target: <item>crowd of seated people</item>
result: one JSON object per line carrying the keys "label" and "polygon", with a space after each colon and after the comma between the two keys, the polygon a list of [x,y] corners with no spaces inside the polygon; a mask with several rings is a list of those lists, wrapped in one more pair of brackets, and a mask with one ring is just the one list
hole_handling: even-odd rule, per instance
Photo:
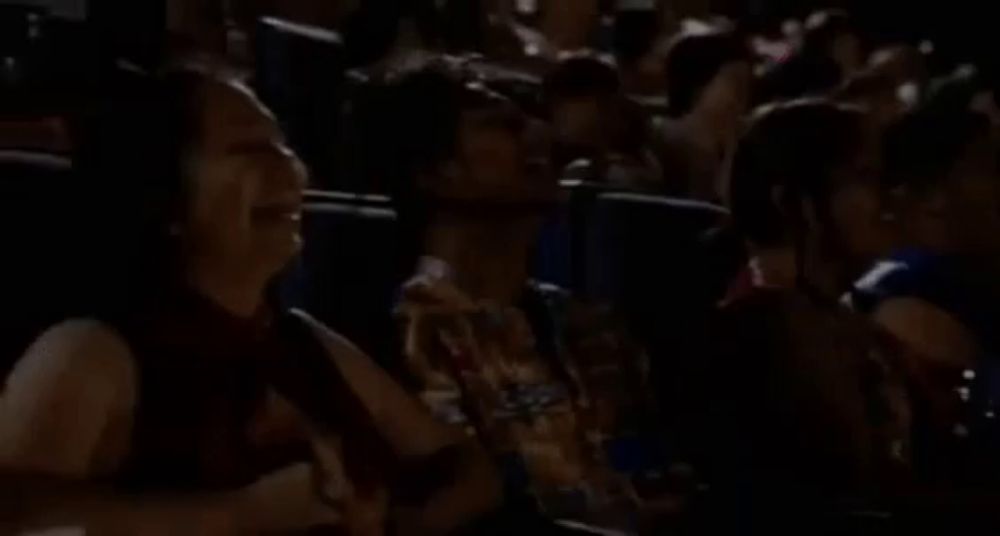
{"label": "crowd of seated people", "polygon": [[[39,315],[29,343],[0,334],[0,370],[10,369],[0,391],[0,535],[69,528],[92,534],[413,534],[928,534],[1000,529],[1000,367],[994,321],[1000,317],[1000,105],[987,73],[973,65],[936,65],[926,45],[872,41],[848,12],[829,10],[789,23],[779,39],[722,19],[672,25],[657,2],[621,1],[614,10],[597,1],[377,2],[318,7],[308,2],[172,3],[167,51],[154,63],[109,58],[70,109],[0,119],[1,178],[15,182],[40,153],[58,154],[85,209],[73,213],[68,241],[87,280],[72,307]],[[379,262],[336,272],[316,260]],[[363,232],[376,218],[385,243]]]}

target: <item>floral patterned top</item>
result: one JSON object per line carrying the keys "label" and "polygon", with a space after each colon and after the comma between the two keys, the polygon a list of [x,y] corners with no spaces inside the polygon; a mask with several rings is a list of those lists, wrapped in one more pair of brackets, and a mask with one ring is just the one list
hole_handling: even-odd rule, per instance
{"label": "floral patterned top", "polygon": [[531,283],[520,306],[512,308],[475,300],[453,284],[447,265],[427,258],[416,276],[404,286],[397,314],[402,324],[405,359],[422,386],[422,398],[441,419],[464,427],[491,450],[504,469],[509,483],[533,496],[545,515],[628,531],[635,527],[638,501],[630,479],[658,469],[655,443],[647,433],[651,415],[647,386],[648,364],[644,353],[606,311],[581,304],[556,287]]}

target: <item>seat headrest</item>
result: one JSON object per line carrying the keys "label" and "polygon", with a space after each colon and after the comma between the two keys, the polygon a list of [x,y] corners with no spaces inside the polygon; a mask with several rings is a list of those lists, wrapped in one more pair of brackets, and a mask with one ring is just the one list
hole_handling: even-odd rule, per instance
{"label": "seat headrest", "polygon": [[59,173],[68,172],[72,170],[72,160],[64,156],[48,153],[20,150],[6,150],[0,149],[0,170],[6,170],[11,168],[36,170],[44,172]]}
{"label": "seat headrest", "polygon": [[728,210],[718,205],[696,200],[666,197],[643,194],[620,192],[602,194],[599,198],[601,202],[637,206],[658,207],[680,211],[701,212],[708,214],[714,214],[720,217],[729,216]]}

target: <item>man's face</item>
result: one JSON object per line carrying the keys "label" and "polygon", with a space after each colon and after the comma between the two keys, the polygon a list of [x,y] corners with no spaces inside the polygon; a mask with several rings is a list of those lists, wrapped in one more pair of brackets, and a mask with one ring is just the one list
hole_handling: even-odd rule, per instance
{"label": "man's face", "polygon": [[528,119],[512,105],[502,104],[484,109],[467,111],[461,115],[458,133],[455,161],[457,172],[448,179],[445,196],[493,205],[522,205],[551,202],[554,198],[557,188],[557,181],[550,162],[551,142],[550,128],[542,122]]}
{"label": "man's face", "polygon": [[[830,221],[842,255],[846,258],[849,266],[860,271],[868,267],[870,263],[888,252],[892,245],[892,236],[885,215],[882,192],[878,181],[879,171],[878,151],[875,136],[871,134],[851,161],[834,172],[835,189],[831,193],[828,201]],[[853,277],[858,274],[846,274]]]}

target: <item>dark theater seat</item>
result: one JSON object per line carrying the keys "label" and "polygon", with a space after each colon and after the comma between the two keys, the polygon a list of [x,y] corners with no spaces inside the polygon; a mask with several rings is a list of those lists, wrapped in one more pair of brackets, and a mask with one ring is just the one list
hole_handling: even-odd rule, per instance
{"label": "dark theater seat", "polygon": [[21,151],[0,151],[0,244],[4,245],[0,267],[0,298],[3,307],[2,330],[0,334],[0,375],[4,374],[32,340],[49,325],[77,311],[83,302],[89,270],[83,260],[89,257],[80,220],[76,183],[69,160],[59,156]]}
{"label": "dark theater seat", "polygon": [[561,197],[559,205],[553,212],[543,227],[535,255],[533,277],[545,282],[552,283],[577,292],[583,292],[586,286],[587,272],[588,220],[599,195],[608,191],[608,186],[597,183],[580,180],[562,180],[561,185]]}
{"label": "dark theater seat", "polygon": [[254,86],[261,98],[278,117],[285,130],[291,144],[311,169],[314,182],[326,188],[336,187],[331,183],[336,175],[337,147],[341,140],[340,131],[346,64],[346,58],[343,43],[339,35],[328,30],[272,18],[262,18],[258,24],[255,47],[257,59],[257,68]]}
{"label": "dark theater seat", "polygon": [[697,354],[707,322],[730,279],[743,263],[743,253],[739,240],[725,233],[728,214],[723,208],[701,202],[624,193],[607,193],[597,197],[588,225],[587,294],[594,298],[615,304],[650,351],[653,362],[654,381],[663,402],[671,403]]}
{"label": "dark theater seat", "polygon": [[304,221],[304,247],[300,259],[289,275],[285,290],[285,297],[289,304],[303,308],[359,345],[390,369],[393,347],[390,313],[398,284],[396,215],[387,197],[325,192],[310,192],[307,197]]}
{"label": "dark theater seat", "polygon": [[648,296],[648,289],[655,288],[684,290],[710,275],[704,272],[706,259],[700,254],[704,249],[704,235],[725,223],[728,215],[725,209],[708,203],[630,193],[603,193],[595,199],[588,223],[588,271],[586,287],[588,294],[604,299],[627,300]]}

